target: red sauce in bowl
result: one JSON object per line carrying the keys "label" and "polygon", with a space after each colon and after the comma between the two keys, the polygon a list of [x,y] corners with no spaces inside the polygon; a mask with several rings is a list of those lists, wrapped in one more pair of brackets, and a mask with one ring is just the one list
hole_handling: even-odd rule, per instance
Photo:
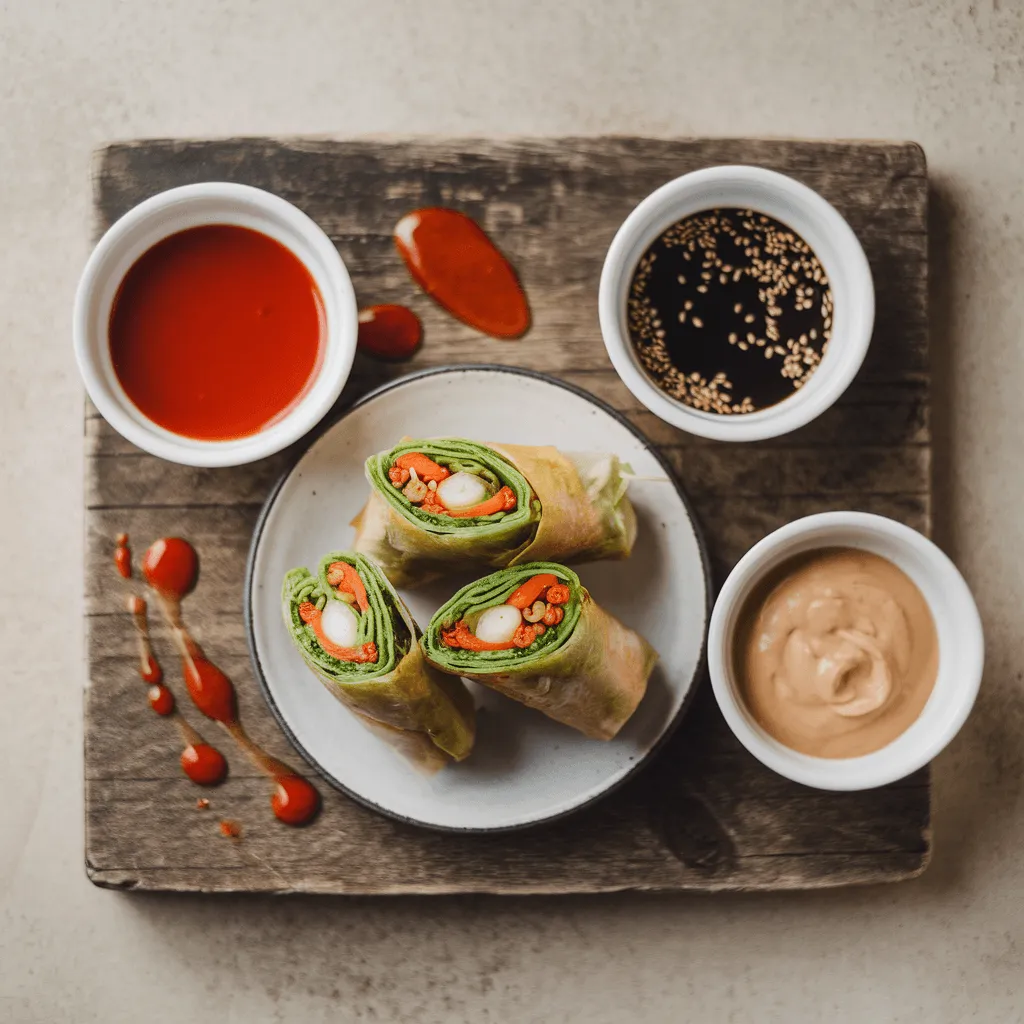
{"label": "red sauce in bowl", "polygon": [[109,343],[114,370],[128,397],[147,418],[173,433],[199,440],[229,440],[253,435],[281,418],[294,407],[312,385],[321,363],[325,332],[324,304],[313,278],[300,260],[286,247],[260,232],[232,225],[205,225],[173,234],[146,251],[125,275],[114,302],[109,323]]}

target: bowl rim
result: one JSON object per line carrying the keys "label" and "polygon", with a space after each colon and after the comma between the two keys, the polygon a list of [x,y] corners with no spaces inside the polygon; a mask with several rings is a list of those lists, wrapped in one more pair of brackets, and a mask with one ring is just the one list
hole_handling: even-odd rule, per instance
{"label": "bowl rim", "polygon": [[[620,226],[606,253],[599,285],[599,320],[603,340],[616,372],[637,400],[666,422],[696,435],[720,441],[753,441],[779,436],[804,426],[829,408],[843,393],[859,371],[871,341],[875,311],[875,295],[870,266],[859,239],[843,216],[818,192],[787,174],[752,165],[723,164],[692,171],[666,182],[639,203]],[[714,187],[750,192],[750,207],[756,210],[764,205],[764,196],[771,193],[809,215],[836,253],[828,268],[830,276],[838,280],[835,270],[841,266],[850,283],[851,301],[836,317],[843,316],[850,329],[842,331],[842,360],[824,361],[814,374],[815,387],[800,390],[777,404],[747,415],[727,416],[695,410],[663,392],[639,364],[624,324],[626,291],[635,268],[634,252],[644,249],[676,220],[693,212],[688,201]],[[763,212],[785,222],[787,217],[764,208]],[[824,263],[823,252],[808,239]],[[707,199],[699,207],[707,209],[714,203]],[[840,351],[834,335],[831,351]]]}
{"label": "bowl rim", "polygon": [[[953,739],[971,712],[980,687],[984,663],[984,638],[980,615],[968,585],[952,561],[936,544],[917,531],[888,517],[857,511],[833,511],[806,516],[783,526],[758,542],[741,558],[724,583],[713,608],[709,625],[708,648],[709,673],[716,701],[734,735],[752,755],[768,767],[795,782],[823,790],[846,791],[869,789],[900,780],[926,765]],[[868,754],[849,758],[823,758],[797,752],[774,738],[752,719],[734,685],[730,664],[732,632],[738,614],[752,588],[791,553],[852,544],[827,540],[839,531],[858,534],[859,546],[888,558],[879,548],[881,539],[904,550],[920,564],[927,565],[932,578],[948,598],[948,607],[956,607],[955,615],[940,615],[921,588],[940,633],[940,652],[944,624],[954,637],[945,644],[956,651],[956,681],[939,689],[943,674],[942,656],[934,690],[917,720],[889,744]],[[945,708],[938,727],[926,733],[914,731],[929,708]],[[817,537],[819,542],[794,548]]]}
{"label": "bowl rim", "polygon": [[[107,229],[88,257],[77,286],[72,315],[72,337],[76,361],[89,398],[112,427],[137,447],[168,461],[196,467],[222,467],[246,464],[279,452],[307,434],[333,408],[349,376],[354,359],[358,326],[355,292],[345,262],[325,232],[308,215],[278,195],[256,187],[233,182],[209,181],[175,187],[155,194],[130,209]],[[264,218],[268,227],[275,224],[301,238],[317,261],[316,267],[285,240],[277,239],[304,265],[321,291],[327,289],[336,308],[333,318],[326,312],[324,355],[307,392],[274,423],[252,435],[226,440],[206,440],[174,434],[148,419],[120,389],[112,388],[96,358],[94,348],[107,342],[96,337],[92,305],[116,273],[114,265],[119,252],[144,225],[174,209],[175,216],[148,247],[184,229],[179,218],[187,217],[193,226],[231,222],[243,207],[257,219]]]}

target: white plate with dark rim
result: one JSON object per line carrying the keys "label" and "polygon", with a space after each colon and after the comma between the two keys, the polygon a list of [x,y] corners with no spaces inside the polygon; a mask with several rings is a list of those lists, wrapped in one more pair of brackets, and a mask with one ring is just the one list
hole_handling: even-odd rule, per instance
{"label": "white plate with dark rim", "polygon": [[[289,739],[329,782],[359,802],[394,818],[435,829],[478,832],[512,830],[545,822],[586,806],[622,783],[656,752],[683,715],[702,664],[709,607],[709,587],[705,550],[686,499],[664,461],[624,418],[583,391],[534,372],[494,366],[467,366],[418,372],[382,387],[358,402],[320,435],[270,494],[255,530],[246,571],[246,627],[255,673],[270,707]],[[577,568],[580,578],[601,605],[647,638],[661,655],[639,708],[614,741],[595,741],[484,688],[470,683],[478,709],[477,743],[469,759],[426,777],[368,731],[312,676],[294,647],[282,621],[280,592],[283,575],[296,565],[314,567],[325,552],[348,548],[354,535],[349,523],[367,499],[364,460],[404,436],[456,436],[518,444],[553,444],[566,451],[614,451],[637,474],[628,491],[638,514],[639,534],[633,554],[627,561],[590,563]],[[440,604],[474,576],[460,575],[416,591],[401,591],[416,619],[424,628]]]}

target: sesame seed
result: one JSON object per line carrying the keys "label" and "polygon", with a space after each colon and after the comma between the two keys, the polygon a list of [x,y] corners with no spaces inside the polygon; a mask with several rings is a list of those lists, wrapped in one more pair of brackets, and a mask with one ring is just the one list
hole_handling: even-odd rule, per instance
{"label": "sesame seed", "polygon": [[[696,213],[668,227],[640,258],[627,295],[627,320],[631,340],[644,370],[665,393],[692,407],[724,415],[740,415],[773,405],[804,385],[820,363],[831,333],[834,303],[824,270],[808,244],[785,225],[763,214],[729,208]],[[756,377],[752,378],[748,352],[759,348],[766,356]],[[707,368],[706,359],[720,351],[722,363]],[[697,279],[685,269],[688,262],[699,266]],[[764,325],[759,338],[752,328],[762,317]],[[743,381],[744,392],[736,394],[734,381]],[[690,325],[704,336],[698,340],[689,331]],[[699,351],[700,369],[692,369]],[[700,315],[694,315],[696,303],[701,303]],[[672,327],[664,327],[662,319],[671,320]]]}

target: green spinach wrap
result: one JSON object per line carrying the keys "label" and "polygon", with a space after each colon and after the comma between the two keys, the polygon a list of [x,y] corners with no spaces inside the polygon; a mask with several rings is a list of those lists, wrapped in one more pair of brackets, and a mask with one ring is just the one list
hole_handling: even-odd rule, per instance
{"label": "green spinach wrap", "polygon": [[417,586],[453,570],[476,566],[502,567],[537,560],[587,560],[628,557],[636,536],[636,515],[626,495],[630,470],[613,454],[564,454],[555,448],[481,443],[459,438],[409,439],[366,460],[366,474],[372,488],[368,502],[353,523],[357,530],[354,548],[378,562],[396,586]]}
{"label": "green spinach wrap", "polygon": [[441,767],[448,759],[461,760],[470,754],[474,740],[475,722],[473,700],[463,684],[440,673],[426,663],[418,644],[419,630],[403,602],[379,568],[366,558],[352,552],[332,552],[322,557],[316,576],[304,567],[286,573],[282,595],[284,622],[304,661],[330,692],[362,719],[375,732],[424,768]]}
{"label": "green spinach wrap", "polygon": [[533,562],[498,571],[461,589],[435,614],[421,642],[428,661],[444,672],[473,679],[596,739],[612,739],[639,705],[658,656],[641,636],[600,608],[572,570],[552,562]]}

